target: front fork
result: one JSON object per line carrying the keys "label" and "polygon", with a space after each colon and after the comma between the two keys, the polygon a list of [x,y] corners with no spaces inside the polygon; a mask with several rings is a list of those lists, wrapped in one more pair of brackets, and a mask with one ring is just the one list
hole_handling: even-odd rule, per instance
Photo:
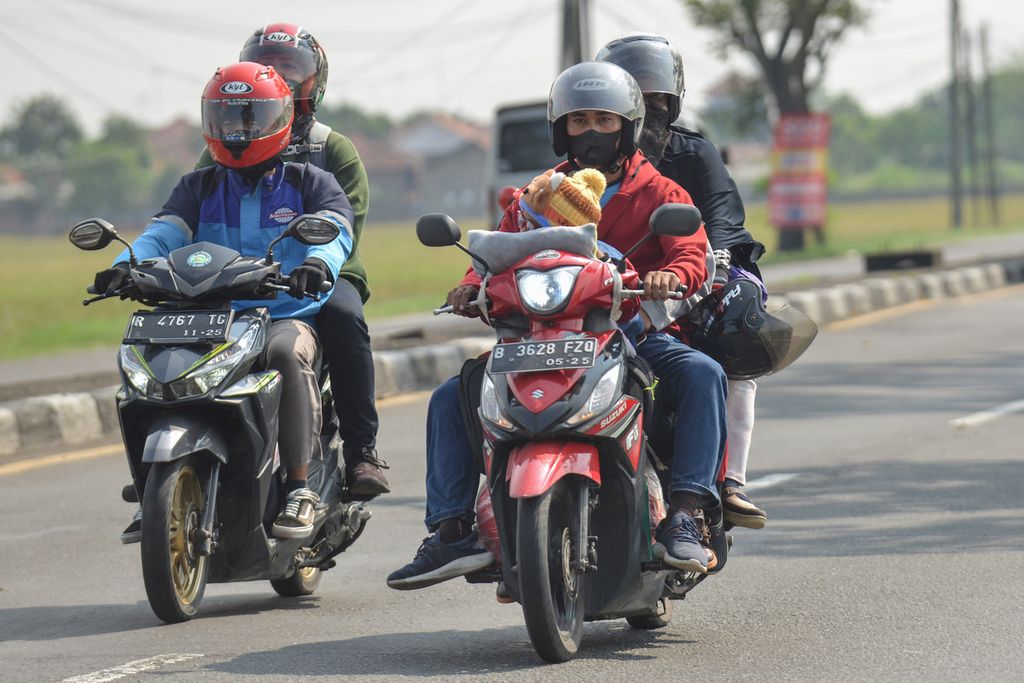
{"label": "front fork", "polygon": [[591,536],[589,532],[591,515],[597,504],[596,490],[592,496],[591,491],[593,487],[588,480],[581,484],[581,490],[578,499],[578,527],[577,538],[581,540],[576,544],[573,562],[573,569],[580,573],[592,571],[597,571],[597,536]]}
{"label": "front fork", "polygon": [[193,539],[200,555],[209,556],[216,550],[218,545],[214,528],[217,493],[219,489],[219,476],[221,463],[219,459],[214,458],[210,473],[207,489],[206,504],[200,528],[195,530]]}

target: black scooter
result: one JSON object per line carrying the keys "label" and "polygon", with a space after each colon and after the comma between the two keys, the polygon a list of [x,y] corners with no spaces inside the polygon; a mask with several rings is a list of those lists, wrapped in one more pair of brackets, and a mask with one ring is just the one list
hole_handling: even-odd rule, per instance
{"label": "black scooter", "polygon": [[306,538],[277,539],[269,533],[283,499],[283,470],[277,453],[278,407],[281,399],[281,379],[277,370],[260,370],[257,364],[271,321],[266,307],[232,311],[231,301],[272,298],[288,287],[272,247],[285,237],[297,239],[301,244],[326,244],[337,237],[336,225],[311,214],[297,217],[270,246],[265,259],[242,256],[237,251],[204,241],[171,252],[168,257],[137,261],[128,242],[121,238],[108,221],[90,218],[71,229],[70,240],[78,249],[99,250],[116,240],[129,246],[131,278],[120,290],[82,301],[86,305],[110,297],[131,298],[152,309],[133,312],[118,356],[123,383],[117,397],[118,417],[134,483],[143,511],[141,548],[143,575],[150,607],[165,622],[181,622],[195,616],[207,582],[268,580],[281,596],[309,595],[318,587],[322,571],[334,566],[334,558],[360,536],[371,514],[364,501],[352,499],[340,468],[337,430],[327,372],[321,371],[324,423],[321,433],[323,459],[309,463],[308,486],[321,496],[312,531]]}

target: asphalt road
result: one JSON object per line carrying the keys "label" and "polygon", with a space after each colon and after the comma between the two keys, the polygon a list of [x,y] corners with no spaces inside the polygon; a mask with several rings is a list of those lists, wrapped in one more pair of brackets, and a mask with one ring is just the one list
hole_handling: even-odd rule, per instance
{"label": "asphalt road", "polygon": [[122,547],[116,538],[132,510],[118,499],[126,469],[116,453],[22,470],[0,462],[0,680],[55,680],[93,674],[85,680],[228,680],[283,681],[302,677],[335,680],[553,681],[602,680],[1013,680],[1024,680],[1024,460],[1020,404],[996,416],[973,416],[960,428],[951,422],[1024,399],[1024,289],[1015,288],[953,302],[919,305],[830,328],[795,366],[761,383],[751,476],[797,475],[751,493],[770,513],[763,531],[738,530],[728,568],[675,605],[673,624],[659,632],[633,632],[622,621],[587,624],[580,658],[562,666],[543,665],[531,649],[518,606],[496,604],[491,586],[472,586],[458,580],[416,592],[390,591],[383,576],[410,559],[422,536],[424,396],[383,405],[381,451],[390,461],[394,492],[377,503],[365,536],[325,576],[316,596],[288,601],[278,598],[265,582],[209,586],[199,617],[186,624],[161,626],[146,603],[136,546]]}

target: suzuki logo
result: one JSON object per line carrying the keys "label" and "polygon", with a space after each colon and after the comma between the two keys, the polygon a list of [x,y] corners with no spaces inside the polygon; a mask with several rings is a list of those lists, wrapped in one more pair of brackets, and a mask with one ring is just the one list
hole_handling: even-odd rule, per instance
{"label": "suzuki logo", "polygon": [[536,400],[538,400],[544,397],[545,393],[542,389],[536,389],[531,393],[531,397]]}

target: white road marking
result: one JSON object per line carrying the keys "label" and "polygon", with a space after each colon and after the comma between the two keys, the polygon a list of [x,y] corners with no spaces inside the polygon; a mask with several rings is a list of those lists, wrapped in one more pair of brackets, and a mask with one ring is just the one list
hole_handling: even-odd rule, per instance
{"label": "white road marking", "polygon": [[1024,411],[1024,399],[1015,401],[984,411],[974,413],[965,417],[950,420],[950,426],[956,429],[962,429],[977,426],[999,418],[1011,413],[1020,412]]}
{"label": "white road marking", "polygon": [[155,670],[163,666],[182,662],[203,657],[203,654],[166,654],[134,661],[115,667],[96,672],[64,679],[63,683],[104,683],[128,676]]}
{"label": "white road marking", "polygon": [[45,536],[50,534],[59,533],[65,533],[89,528],[87,525],[73,525],[69,526],[59,526],[17,533],[5,534],[0,534],[0,542],[16,541]]}
{"label": "white road marking", "polygon": [[748,491],[769,488],[798,477],[800,473],[775,473],[750,481],[745,484],[744,489]]}

